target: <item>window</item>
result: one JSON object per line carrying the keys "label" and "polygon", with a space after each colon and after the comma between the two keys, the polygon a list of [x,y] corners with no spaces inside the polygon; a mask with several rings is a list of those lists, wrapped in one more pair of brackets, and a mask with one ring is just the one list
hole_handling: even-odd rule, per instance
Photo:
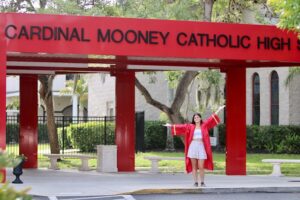
{"label": "window", "polygon": [[278,125],[279,123],[279,79],[278,75],[276,71],[272,71],[271,76],[271,125]]}
{"label": "window", "polygon": [[255,125],[259,125],[260,123],[260,82],[258,73],[254,73],[253,75],[252,84],[252,89],[253,87],[252,94],[253,103],[252,108],[252,124]]}
{"label": "window", "polygon": [[66,74],[66,81],[73,80],[74,80],[74,74]]}

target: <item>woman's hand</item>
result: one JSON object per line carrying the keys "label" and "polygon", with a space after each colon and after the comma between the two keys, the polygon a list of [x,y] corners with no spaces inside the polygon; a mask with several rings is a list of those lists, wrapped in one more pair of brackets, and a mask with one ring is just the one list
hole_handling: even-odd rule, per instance
{"label": "woman's hand", "polygon": [[215,113],[216,114],[217,114],[226,107],[224,106],[226,105],[222,105],[222,107],[221,105]]}
{"label": "woman's hand", "polygon": [[171,127],[171,124],[167,123],[162,126]]}

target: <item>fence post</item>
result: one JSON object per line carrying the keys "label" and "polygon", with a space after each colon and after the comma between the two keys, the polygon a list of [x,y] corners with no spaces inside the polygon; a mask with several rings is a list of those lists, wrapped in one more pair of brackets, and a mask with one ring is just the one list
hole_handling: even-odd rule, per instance
{"label": "fence post", "polygon": [[64,121],[65,123],[65,118],[66,117],[62,116],[62,121],[63,119],[62,126],[62,154],[64,154],[64,143],[65,141],[64,142],[65,138],[65,134],[64,127],[65,129]]}
{"label": "fence post", "polygon": [[108,144],[107,143],[107,139],[106,136],[107,138],[107,134],[106,127],[107,129],[106,125],[107,121],[107,117],[105,116],[104,116],[104,145]]}

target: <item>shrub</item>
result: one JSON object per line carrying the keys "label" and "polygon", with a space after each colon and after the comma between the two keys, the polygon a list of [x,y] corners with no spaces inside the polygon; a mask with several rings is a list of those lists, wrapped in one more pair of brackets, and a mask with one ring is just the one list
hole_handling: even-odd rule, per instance
{"label": "shrub", "polygon": [[19,124],[17,124],[7,123],[6,126],[6,142],[7,144],[14,143],[18,143],[19,139]]}
{"label": "shrub", "polygon": [[92,152],[96,151],[96,145],[103,144],[114,144],[114,139],[115,127],[113,123],[108,123],[106,124],[107,132],[106,130],[107,136],[105,140],[104,128],[104,124],[96,124],[92,122],[86,122],[88,123],[72,124],[67,128],[67,135],[70,135],[71,143],[72,147],[80,149],[83,152]]}
{"label": "shrub", "polygon": [[[29,189],[26,189],[21,191],[17,191],[7,183],[0,186],[0,199],[3,200],[14,200],[18,199],[23,200],[30,200],[32,199],[30,195],[27,194],[27,193]],[[0,151],[0,169],[1,169],[5,167],[12,167],[17,165],[19,161],[15,160],[12,156],[13,155],[8,155],[8,154],[2,151]],[[0,174],[0,181],[2,181],[3,177],[1,177],[1,172]]]}
{"label": "shrub", "polygon": [[[6,123],[6,134],[7,132],[6,138],[6,142],[7,144],[14,143],[18,143],[19,141],[19,124],[12,123],[8,123],[7,125]],[[47,125],[45,124],[38,124],[38,139],[39,143],[48,143],[49,141],[48,136],[48,132]]]}
{"label": "shrub", "polygon": [[68,148],[72,148],[71,137],[71,132],[69,127],[64,127],[66,128],[59,128],[57,129],[58,139],[60,147],[64,149]]}
{"label": "shrub", "polygon": [[145,133],[144,137],[145,149],[148,150],[160,149],[164,149],[166,144],[167,130],[167,128],[162,125],[166,123],[165,122],[159,121],[145,121]]}
{"label": "shrub", "polygon": [[[165,149],[166,145],[167,133],[167,127],[163,126],[166,122],[162,121],[146,121],[145,124],[145,142],[144,140],[146,150],[158,150]],[[184,147],[184,145],[180,137],[174,137],[174,148],[177,149],[183,149]]]}
{"label": "shrub", "polygon": [[[247,137],[247,151],[255,153],[294,153],[296,154],[300,152],[299,145],[300,147],[300,126],[287,126],[283,125],[279,126],[261,126],[251,125],[247,127],[246,131]],[[219,138],[220,144],[219,142],[220,149],[225,147],[225,140],[226,142],[225,136],[226,134],[225,125],[219,125]]]}

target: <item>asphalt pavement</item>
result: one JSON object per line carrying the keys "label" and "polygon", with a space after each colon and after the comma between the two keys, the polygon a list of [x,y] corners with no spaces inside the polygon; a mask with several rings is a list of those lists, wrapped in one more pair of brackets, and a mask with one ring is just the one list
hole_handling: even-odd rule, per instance
{"label": "asphalt pavement", "polygon": [[177,194],[210,193],[226,193],[257,192],[300,193],[300,177],[277,177],[266,175],[229,176],[225,175],[213,175],[209,174],[205,176],[206,187],[193,187],[192,174],[178,173],[160,173],[154,174],[147,171],[108,173],[100,173],[94,170],[85,172],[74,170],[61,170],[39,169],[24,169],[21,178],[24,184],[13,184],[11,183],[15,178],[11,169],[7,169],[7,180],[14,188],[18,190],[30,188],[29,194],[39,196],[75,196],[98,195],[125,195],[148,194]]}

